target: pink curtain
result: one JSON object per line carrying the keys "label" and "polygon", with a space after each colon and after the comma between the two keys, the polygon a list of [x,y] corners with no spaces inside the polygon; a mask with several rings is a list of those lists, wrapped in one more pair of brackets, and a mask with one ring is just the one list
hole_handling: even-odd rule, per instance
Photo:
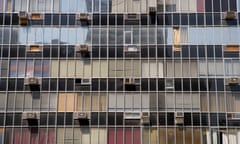
{"label": "pink curtain", "polygon": [[[108,131],[108,144],[125,144],[123,142],[123,128],[115,128],[117,129],[113,128],[109,128]],[[115,142],[116,139],[116,143]]]}
{"label": "pink curtain", "polygon": [[140,128],[126,128],[125,131],[125,144],[140,144],[141,140],[140,142]]}
{"label": "pink curtain", "polygon": [[197,11],[200,12],[204,12],[204,0],[197,0]]}
{"label": "pink curtain", "polygon": [[[139,144],[141,143],[140,130],[140,128],[115,128],[117,129],[113,128],[109,128],[111,129],[108,129],[108,144]],[[116,139],[116,143],[115,142]]]}
{"label": "pink curtain", "polygon": [[23,128],[21,132],[21,128],[15,128],[13,133],[13,137],[11,134],[12,133],[10,130],[9,135],[9,141],[8,139],[9,144],[55,144],[55,133],[54,129],[48,129],[48,133],[46,128],[37,129],[39,128]]}

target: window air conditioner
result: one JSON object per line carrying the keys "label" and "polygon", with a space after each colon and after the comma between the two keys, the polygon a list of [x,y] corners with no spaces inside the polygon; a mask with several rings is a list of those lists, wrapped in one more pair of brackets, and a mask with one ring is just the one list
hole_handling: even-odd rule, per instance
{"label": "window air conditioner", "polygon": [[146,125],[150,124],[150,114],[147,112],[143,112],[142,115],[141,124]]}
{"label": "window air conditioner", "polygon": [[24,81],[24,85],[40,85],[40,80],[38,78],[32,77],[30,78],[25,78]]}
{"label": "window air conditioner", "polygon": [[230,120],[240,120],[240,113],[227,113],[227,119]]}
{"label": "window air conditioner", "polygon": [[124,48],[124,52],[134,53],[135,52],[139,52],[139,48],[136,46],[132,46],[128,45],[130,46],[125,46]]}
{"label": "window air conditioner", "polygon": [[27,46],[26,50],[27,48],[27,52],[41,52],[42,50],[42,46],[36,45],[31,45]]}
{"label": "window air conditioner", "polygon": [[90,118],[90,114],[87,112],[74,112],[73,115],[73,119],[76,120],[86,120]]}
{"label": "window air conditioner", "polygon": [[19,24],[22,25],[27,25],[28,23],[28,13],[25,11],[20,11],[18,15],[19,17]]}
{"label": "window air conditioner", "polygon": [[184,113],[182,112],[175,112],[175,123],[176,125],[180,125],[184,124]]}
{"label": "window air conditioner", "polygon": [[81,14],[77,14],[76,19],[82,21],[86,21],[91,20],[91,15],[87,13],[79,13]]}
{"label": "window air conditioner", "polygon": [[75,51],[78,53],[88,53],[89,51],[89,46],[85,44],[83,45],[76,45],[75,47]]}
{"label": "window air conditioner", "polygon": [[141,112],[126,112],[124,113],[124,117],[125,121],[127,119],[139,119],[140,121],[141,117]]}
{"label": "window air conditioner", "polygon": [[82,78],[81,81],[81,85],[91,85],[91,78]]}
{"label": "window air conditioner", "polygon": [[40,118],[40,114],[36,112],[23,112],[22,115],[22,119],[25,120],[36,120]]}
{"label": "window air conditioner", "polygon": [[225,81],[226,85],[239,85],[240,83],[240,79],[238,78],[229,78],[225,79]]}
{"label": "window air conditioner", "polygon": [[28,13],[25,11],[20,11],[19,14],[19,18],[22,19],[28,19]]}
{"label": "window air conditioner", "polygon": [[124,84],[127,85],[140,85],[141,80],[138,78],[125,78],[124,80]]}
{"label": "window air conditioner", "polygon": [[124,15],[124,20],[139,20],[140,19],[140,15],[135,13],[129,13]]}
{"label": "window air conditioner", "polygon": [[30,16],[31,19],[34,20],[42,20],[44,15],[41,13],[31,13]]}
{"label": "window air conditioner", "polygon": [[157,10],[157,8],[155,7],[149,7],[149,14],[151,15],[155,15]]}
{"label": "window air conditioner", "polygon": [[233,11],[227,11],[223,13],[223,19],[227,20],[231,20],[236,19],[236,13]]}

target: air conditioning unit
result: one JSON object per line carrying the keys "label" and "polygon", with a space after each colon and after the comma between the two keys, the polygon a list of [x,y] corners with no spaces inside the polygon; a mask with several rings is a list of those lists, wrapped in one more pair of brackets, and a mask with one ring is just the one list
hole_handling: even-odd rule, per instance
{"label": "air conditioning unit", "polygon": [[175,124],[178,125],[183,125],[184,123],[184,113],[182,112],[175,112]]}
{"label": "air conditioning unit", "polygon": [[149,14],[154,15],[156,14],[157,8],[155,7],[149,7]]}
{"label": "air conditioning unit", "polygon": [[146,125],[150,124],[150,114],[148,112],[144,112],[142,113],[141,124]]}
{"label": "air conditioning unit", "polygon": [[91,15],[87,13],[81,13],[76,15],[76,19],[82,21],[87,21],[91,20]]}
{"label": "air conditioning unit", "polygon": [[125,46],[124,48],[124,52],[135,53],[140,51],[139,48],[140,47],[134,46],[128,45],[130,46]]}
{"label": "air conditioning unit", "polygon": [[20,19],[28,19],[28,13],[25,11],[20,11],[18,15]]}
{"label": "air conditioning unit", "polygon": [[81,81],[81,85],[91,85],[91,78],[82,78]]}
{"label": "air conditioning unit", "polygon": [[28,23],[28,13],[25,11],[20,11],[18,15],[19,17],[19,24],[22,25],[27,25]]}
{"label": "air conditioning unit", "polygon": [[173,47],[174,52],[181,52],[182,50],[181,46],[179,45],[174,45],[174,49]]}
{"label": "air conditioning unit", "polygon": [[139,20],[140,19],[140,15],[136,13],[129,13],[124,15],[124,20],[131,20],[129,21],[134,20]]}
{"label": "air conditioning unit", "polygon": [[90,119],[90,114],[87,112],[74,112],[73,115],[73,119],[76,120],[86,120]]}
{"label": "air conditioning unit", "polygon": [[42,50],[42,46],[36,45],[31,45],[27,46],[26,50],[27,48],[27,52],[41,52]]}
{"label": "air conditioning unit", "polygon": [[124,113],[124,117],[125,121],[127,119],[139,119],[140,121],[141,117],[141,112],[126,112]]}
{"label": "air conditioning unit", "polygon": [[44,15],[41,13],[31,13],[30,16],[31,19],[34,20],[42,20]]}
{"label": "air conditioning unit", "polygon": [[227,119],[230,120],[240,120],[240,113],[227,113]]}
{"label": "air conditioning unit", "polygon": [[40,114],[37,112],[23,112],[22,115],[22,119],[25,120],[36,120],[40,118]]}
{"label": "air conditioning unit", "polygon": [[38,78],[32,77],[30,78],[25,78],[24,81],[24,85],[40,85],[40,80]]}
{"label": "air conditioning unit", "polygon": [[140,85],[141,81],[139,78],[125,78],[124,80],[124,84],[127,85]]}
{"label": "air conditioning unit", "polygon": [[231,20],[236,19],[236,13],[233,11],[227,11],[223,13],[223,19],[227,20]]}
{"label": "air conditioning unit", "polygon": [[89,46],[85,44],[83,45],[79,45],[75,46],[75,51],[78,53],[88,53],[89,51]]}
{"label": "air conditioning unit", "polygon": [[225,84],[228,85],[239,85],[240,83],[240,79],[238,78],[229,78],[225,79]]}

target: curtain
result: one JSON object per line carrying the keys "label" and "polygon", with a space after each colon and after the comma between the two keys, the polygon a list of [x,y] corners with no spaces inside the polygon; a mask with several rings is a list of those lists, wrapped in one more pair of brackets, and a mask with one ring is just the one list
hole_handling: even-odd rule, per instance
{"label": "curtain", "polygon": [[104,128],[91,128],[91,144],[106,144],[107,142],[107,130]]}
{"label": "curtain", "polygon": [[91,108],[92,106],[92,111],[106,111],[106,95],[104,95],[101,93],[92,93],[92,101],[91,106],[92,104]]}
{"label": "curtain", "polygon": [[167,143],[166,134],[166,128],[159,128],[159,140],[160,144],[166,144]]}
{"label": "curtain", "polygon": [[58,98],[58,111],[74,111],[76,106],[76,94],[74,93],[59,93]]}
{"label": "curtain", "polygon": [[59,67],[59,65],[58,60],[51,60],[51,77],[58,77]]}
{"label": "curtain", "polygon": [[142,61],[142,77],[147,77],[158,78],[163,77],[163,63],[159,61],[160,62],[152,61]]}
{"label": "curtain", "polygon": [[[8,131],[8,139],[6,141],[10,144],[40,144],[38,143],[45,144],[55,144],[55,133],[54,129],[50,128],[48,130],[44,128],[22,128],[24,129],[19,128],[15,128]],[[13,135],[12,133],[13,130]]]}
{"label": "curtain", "polygon": [[[80,111],[90,111],[91,109],[91,95],[88,93],[77,93],[77,103],[76,105],[77,109],[75,110]],[[94,102],[96,102],[95,99]]]}
{"label": "curtain", "polygon": [[105,60],[100,60],[102,61],[97,60],[93,60],[92,63],[92,67],[93,77],[107,77],[108,75],[108,68],[107,61]]}

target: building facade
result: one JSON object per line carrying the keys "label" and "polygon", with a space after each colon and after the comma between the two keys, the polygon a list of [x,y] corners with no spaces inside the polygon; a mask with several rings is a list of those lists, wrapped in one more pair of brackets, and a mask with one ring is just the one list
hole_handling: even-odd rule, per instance
{"label": "building facade", "polygon": [[0,144],[240,144],[240,97],[239,93],[240,73],[239,47],[240,43],[240,0],[0,0]]}

